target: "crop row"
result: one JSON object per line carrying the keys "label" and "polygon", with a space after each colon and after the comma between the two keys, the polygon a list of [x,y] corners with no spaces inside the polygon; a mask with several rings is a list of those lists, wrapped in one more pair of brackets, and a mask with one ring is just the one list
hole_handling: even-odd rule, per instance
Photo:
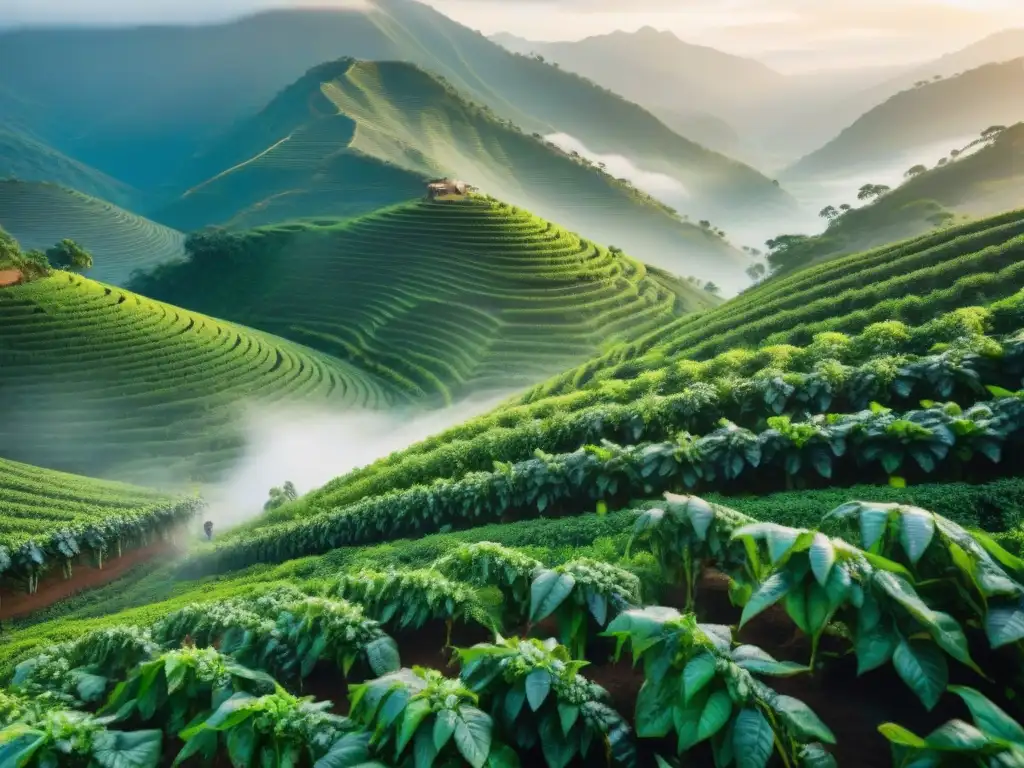
{"label": "crop row", "polygon": [[937,406],[899,414],[880,407],[854,414],[820,417],[797,424],[782,416],[772,420],[768,429],[758,434],[731,424],[699,439],[685,433],[676,441],[620,447],[609,443],[556,456],[543,455],[515,464],[498,464],[493,472],[472,473],[457,481],[446,480],[366,499],[346,507],[286,523],[239,529],[194,559],[195,572],[227,571],[262,562],[277,562],[354,545],[423,535],[447,527],[460,528],[524,516],[580,513],[603,503],[617,508],[634,499],[664,491],[729,489],[741,478],[744,488],[764,492],[792,486],[796,480],[812,484],[816,477],[840,484],[899,475],[914,478],[942,470],[943,474],[992,471],[984,465],[1000,461],[1005,447],[1019,444],[1024,425],[1024,396],[1002,397],[964,411],[953,405]]}

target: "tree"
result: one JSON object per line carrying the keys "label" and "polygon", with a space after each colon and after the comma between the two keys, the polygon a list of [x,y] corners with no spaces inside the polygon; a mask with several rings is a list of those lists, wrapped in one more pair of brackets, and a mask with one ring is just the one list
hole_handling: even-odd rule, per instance
{"label": "tree", "polygon": [[858,200],[868,200],[879,197],[890,191],[890,187],[885,185],[865,184],[858,190]]}
{"label": "tree", "polygon": [[909,178],[914,177],[926,172],[927,168],[924,164],[918,164],[913,166],[905,172],[904,177]]}
{"label": "tree", "polygon": [[837,217],[839,215],[837,210],[833,205],[828,205],[819,211],[818,216],[826,219],[830,221]]}
{"label": "tree", "polygon": [[1001,133],[1006,130],[1006,126],[1000,125],[994,125],[987,128],[981,132],[981,138],[987,140],[993,139]]}
{"label": "tree", "polygon": [[92,255],[73,240],[69,239],[62,239],[59,243],[47,250],[45,254],[50,263],[56,268],[80,272],[92,267],[94,263]]}
{"label": "tree", "polygon": [[948,158],[943,157],[938,160],[937,165],[939,166],[943,166],[947,164],[948,160]]}
{"label": "tree", "polygon": [[704,285],[704,290],[708,293],[716,296],[720,295],[720,288],[714,283],[710,281]]}
{"label": "tree", "polygon": [[15,263],[19,262],[22,254],[18,241],[0,226],[0,265],[7,263]]}
{"label": "tree", "polygon": [[747,268],[746,271],[747,276],[755,283],[759,282],[766,274],[767,270],[764,264],[760,263],[755,263]]}
{"label": "tree", "polygon": [[700,227],[704,229],[708,229],[712,226],[711,225],[710,221],[706,220],[700,220],[699,223]]}
{"label": "tree", "polygon": [[839,210],[843,213],[847,212],[851,210],[852,210],[852,206],[849,204],[844,203],[839,206]]}
{"label": "tree", "polygon": [[961,154],[961,150],[957,149],[954,149],[950,151],[950,157],[955,159],[956,158]]}
{"label": "tree", "polygon": [[286,481],[282,488],[274,487],[270,489],[268,501],[264,504],[264,511],[270,511],[298,498],[298,494],[294,484],[290,481]]}

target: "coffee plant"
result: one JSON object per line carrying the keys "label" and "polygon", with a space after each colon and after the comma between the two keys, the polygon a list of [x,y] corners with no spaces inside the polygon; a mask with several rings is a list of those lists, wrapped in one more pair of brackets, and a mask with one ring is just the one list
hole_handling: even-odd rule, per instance
{"label": "coffee plant", "polygon": [[435,562],[432,567],[449,578],[479,587],[493,586],[500,589],[505,600],[507,613],[511,614],[514,621],[522,620],[527,614],[530,602],[530,588],[534,575],[544,567],[539,561],[516,550],[489,541],[469,544],[463,544]]}

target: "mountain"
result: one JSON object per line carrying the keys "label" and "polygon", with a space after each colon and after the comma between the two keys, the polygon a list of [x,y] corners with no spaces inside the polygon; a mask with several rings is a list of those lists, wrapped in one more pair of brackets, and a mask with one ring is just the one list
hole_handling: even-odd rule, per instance
{"label": "mountain", "polygon": [[800,236],[769,257],[779,271],[789,271],[813,262],[919,235],[968,217],[987,216],[1012,209],[1024,209],[1024,122],[1008,127],[992,141],[978,140],[973,147],[969,146],[957,151],[955,157],[913,176],[897,187],[867,204],[833,217],[824,233],[814,237]]}
{"label": "mountain", "polygon": [[323,408],[381,407],[405,400],[395,389],[361,369],[289,341],[163,303],[62,271],[0,292],[0,456],[53,469],[166,485],[217,478],[242,456],[248,408],[300,406]]}
{"label": "mountain", "polygon": [[348,360],[418,399],[451,399],[476,390],[526,387],[592,355],[611,342],[633,339],[685,313],[714,306],[718,301],[689,284],[643,265],[619,252],[611,252],[511,205],[471,196],[461,200],[417,201],[344,222],[323,221],[267,227],[233,234],[214,234],[192,248],[191,260],[142,276],[131,286],[149,296],[265,330]]}
{"label": "mountain", "polygon": [[133,271],[182,258],[184,254],[184,235],[104,201],[67,188],[48,183],[8,180],[0,182],[0,225],[15,237],[23,248],[44,250],[64,238],[71,238],[91,252],[95,261],[94,267],[84,273],[92,279],[118,284],[125,283]]}
{"label": "mountain", "polygon": [[683,221],[653,199],[594,167],[498,120],[492,113],[466,101],[450,87],[412,65],[399,62],[360,62],[348,59],[315,67],[262,111],[197,158],[189,172],[195,177],[209,177],[153,217],[179,230],[194,230],[210,225],[254,226],[290,218],[363,214],[381,206],[424,196],[429,177],[445,175],[462,178],[492,194],[603,242],[618,244],[645,261],[679,273],[696,273],[731,287],[741,280],[746,258],[715,235]]}
{"label": "mountain", "polygon": [[[749,209],[765,216],[794,204],[785,193],[752,168],[711,151],[676,134],[644,109],[571,73],[514,54],[415,0],[374,0],[356,9],[270,12],[223,24],[124,28],[22,29],[0,34],[0,88],[44,106],[46,119],[35,117],[34,132],[61,151],[128,184],[154,192],[183,192],[184,180],[176,178],[176,169],[201,149],[257,112],[279,92],[315,65],[344,56],[369,60],[407,60],[445,78],[467,97],[519,125],[528,133],[567,133],[594,153],[624,155],[640,170],[666,174],[688,189],[686,212],[694,218],[719,218]],[[75,121],[56,119],[63,114],[75,114]]]}
{"label": "mountain", "polygon": [[[745,123],[752,103],[788,87],[788,78],[755,60],[725,53],[710,47],[686,43],[670,32],[644,27],[634,32],[617,31],[576,41],[548,42],[531,41],[506,33],[492,35],[491,40],[516,53],[528,56],[539,56],[568,70],[577,73],[649,110],[675,132],[713,150],[737,157],[756,156],[756,152],[746,140],[753,133]],[[742,133],[734,126],[743,124]]]}
{"label": "mountain", "polygon": [[987,65],[953,77],[932,82],[901,92],[862,116],[821,148],[799,160],[781,175],[788,179],[803,179],[841,174],[853,171],[889,166],[902,160],[920,161],[913,154],[937,142],[962,140],[965,136],[976,135],[991,125],[1007,125],[1024,119],[1024,99],[1012,98],[1013,94],[1024,93],[1024,57],[1007,62]]}

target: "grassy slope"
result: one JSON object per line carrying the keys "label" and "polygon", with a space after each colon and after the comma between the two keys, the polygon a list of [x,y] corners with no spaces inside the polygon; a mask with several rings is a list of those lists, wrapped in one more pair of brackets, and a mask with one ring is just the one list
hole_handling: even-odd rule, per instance
{"label": "grassy slope", "polygon": [[928,219],[945,210],[972,216],[987,216],[1003,211],[1024,207],[1024,122],[1010,127],[995,140],[976,151],[909,179],[898,187],[867,205],[849,211],[832,222],[824,234],[810,239],[791,260],[787,257],[785,271],[840,254],[876,247],[889,242],[921,235],[935,228],[936,223]]}
{"label": "grassy slope", "polygon": [[[459,477],[465,472],[490,469],[492,460],[522,460],[544,444],[547,424],[565,426],[565,418],[577,412],[611,423],[622,421],[621,432],[631,432],[629,413],[613,417],[601,408],[641,403],[649,415],[687,384],[693,360],[708,360],[708,374],[728,378],[735,369],[772,372],[784,364],[787,350],[767,348],[757,356],[732,351],[786,343],[804,345],[810,343],[814,334],[830,330],[856,334],[871,323],[896,319],[917,326],[940,314],[960,307],[988,304],[1024,290],[1024,213],[1015,213],[890,247],[837,259],[786,278],[772,280],[712,310],[668,324],[642,341],[625,345],[549,381],[498,409],[337,479],[303,499],[303,508],[328,509],[432,479],[429,469],[411,471],[415,467],[431,467],[431,455],[447,451],[444,476]],[[465,460],[473,446],[486,447],[487,461],[479,466]],[[683,414],[699,406],[677,403]],[[1006,314],[1010,320],[1020,314],[1010,308]],[[869,352],[878,342],[865,339]],[[275,514],[265,520],[269,523],[282,516]]]}
{"label": "grassy slope", "polygon": [[387,388],[369,375],[291,342],[154,301],[59,271],[54,276],[0,290],[0,452],[8,458],[90,475],[136,478],[159,483],[213,477],[240,455],[240,428],[243,402],[380,405],[392,400]]}
{"label": "grassy slope", "polygon": [[[681,138],[641,108],[570,73],[514,55],[476,33],[413,0],[381,0],[369,11],[275,12],[216,26],[14,31],[0,36],[0,84],[17,94],[29,94],[50,110],[59,108],[76,115],[74,129],[53,120],[43,134],[64,151],[137,186],[152,187],[165,181],[179,164],[213,136],[259,108],[311,66],[343,55],[364,59],[405,59],[446,77],[462,92],[531,131],[569,133],[597,152],[613,151],[629,156],[645,168],[675,175],[695,193],[695,205],[688,213],[695,219],[743,206],[788,206],[791,200],[756,171]],[[34,67],[18,66],[31,58]]]}
{"label": "grassy slope", "polygon": [[1003,63],[986,65],[951,78],[903,91],[863,115],[826,145],[799,160],[782,174],[783,178],[803,178],[827,175],[860,166],[882,165],[917,147],[946,139],[952,140],[978,133],[993,124],[1008,125],[1024,119],[1024,100],[1010,97],[1024,89],[1024,58]]}
{"label": "grassy slope", "polygon": [[414,66],[395,62],[372,63],[343,60],[317,67],[279,95],[267,108],[197,160],[193,177],[207,179],[155,217],[184,231],[211,224],[246,226],[268,223],[301,212],[303,216],[346,215],[364,213],[387,204],[422,196],[426,177],[448,174],[463,178],[493,194],[604,243],[616,243],[643,260],[681,273],[696,273],[719,282],[736,283],[748,259],[720,239],[671,215],[656,203],[610,177],[506,125]]}
{"label": "grassy slope", "polygon": [[45,249],[63,238],[71,238],[90,251],[95,259],[95,266],[86,274],[94,279],[117,284],[124,283],[134,270],[149,268],[184,256],[184,235],[178,232],[124,210],[114,205],[74,190],[40,182],[0,181],[0,224],[18,239],[24,249]]}
{"label": "grassy slope", "polygon": [[684,282],[648,273],[643,265],[623,255],[617,256],[551,224],[508,205],[472,198],[460,201],[417,202],[394,207],[351,221],[280,225],[239,234],[232,244],[236,258],[196,258],[184,265],[161,270],[133,286],[147,295],[259,328],[368,366],[417,394],[450,396],[469,388],[526,386],[589,356],[610,342],[632,338],[672,320],[683,311],[709,307],[715,300]]}

